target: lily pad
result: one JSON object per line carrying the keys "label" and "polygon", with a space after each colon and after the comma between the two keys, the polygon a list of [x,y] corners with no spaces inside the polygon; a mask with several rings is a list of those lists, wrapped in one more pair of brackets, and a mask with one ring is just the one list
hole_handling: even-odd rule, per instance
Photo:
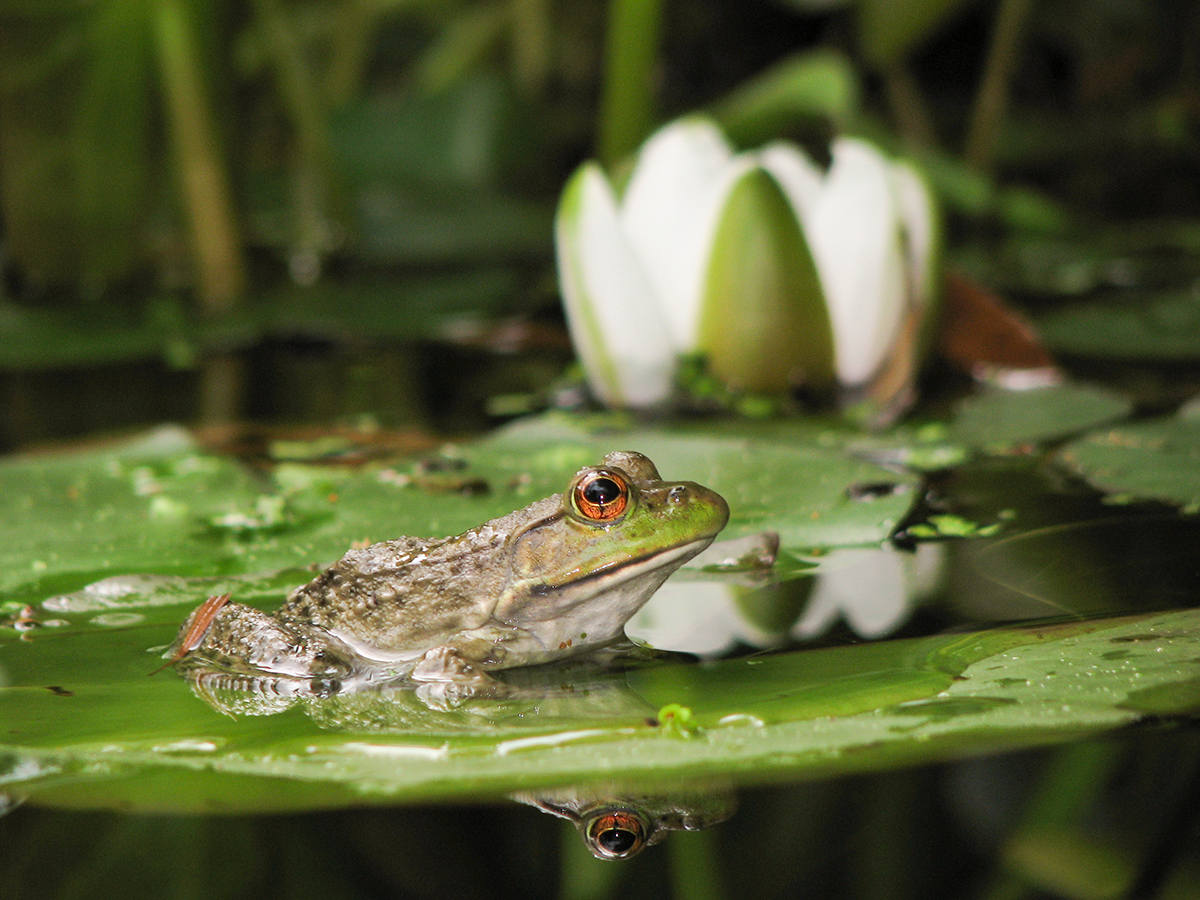
{"label": "lily pad", "polygon": [[1058,459],[1098,489],[1112,495],[1114,499],[1156,500],[1180,506],[1191,512],[1200,510],[1200,417],[1193,415],[1178,415],[1093,431],[1061,448]]}
{"label": "lily pad", "polygon": [[1122,302],[1091,302],[1049,312],[1039,318],[1038,324],[1043,337],[1056,350],[1074,355],[1109,359],[1183,361],[1200,359],[1200,300],[1193,290],[1147,294],[1128,300],[1129,291],[1124,293]]}
{"label": "lily pad", "polygon": [[1082,384],[1066,383],[1022,391],[990,390],[969,397],[957,406],[954,417],[947,430],[946,439],[977,447],[998,447],[1058,440],[1127,416],[1133,407],[1127,399],[1110,391]]}
{"label": "lily pad", "polygon": [[[820,446],[842,448],[848,452],[889,465],[898,465],[914,471],[933,471],[961,466],[977,453],[1003,453],[1061,440],[1130,415],[1132,402],[1117,393],[1086,384],[1070,382],[1025,390],[984,388],[955,404],[949,420],[901,425],[887,431],[867,434],[828,424],[814,439]],[[812,425],[788,425],[792,428],[812,430]]]}
{"label": "lily pad", "polygon": [[237,508],[252,506],[261,491],[248,474],[231,462],[202,454],[188,435],[179,429],[161,429],[138,441],[98,451],[33,459],[12,459],[0,464],[0,594],[6,600],[42,599],[57,590],[76,588],[111,573],[153,571],[161,574],[240,571],[248,545],[224,539],[217,531],[206,528],[205,521]]}
{"label": "lily pad", "polygon": [[[469,450],[467,457],[515,472],[550,473],[547,489],[554,490],[575,470],[615,447],[635,449],[650,456],[667,478],[687,478],[714,488],[728,500],[732,516],[722,538],[735,538],[768,530],[777,532],[784,548],[821,548],[878,543],[888,537],[914,501],[919,480],[915,475],[878,466],[847,451],[824,429],[780,423],[778,427],[754,424],[731,426],[715,432],[649,427],[607,417],[591,420],[553,415],[519,421]],[[867,484],[876,490],[859,490]]]}
{"label": "lily pad", "polygon": [[[533,668],[504,673],[507,692],[463,702],[403,685],[352,691],[307,683],[183,678],[168,670],[150,677],[183,618],[204,594],[232,591],[242,600],[269,606],[356,539],[452,533],[559,489],[579,466],[618,446],[646,451],[668,477],[693,478],[724,493],[734,511],[729,537],[777,530],[786,548],[878,543],[908,509],[917,479],[853,457],[820,429],[725,426],[719,434],[645,426],[623,420],[549,416],[526,421],[424,463],[351,471],[298,464],[277,469],[273,482],[257,481],[233,463],[201,453],[180,431],[166,430],[124,447],[0,465],[7,563],[0,600],[0,792],[46,805],[180,811],[261,811],[503,795],[603,779],[650,791],[693,782],[821,777],[1090,735],[1136,722],[1141,716],[1189,712],[1200,641],[1200,612],[1190,611],[883,642],[698,665],[673,659]],[[723,576],[693,571],[695,589],[721,586]]]}
{"label": "lily pad", "polygon": [[1192,712],[1200,646],[1200,611],[1193,610],[894,641],[727,661],[703,667],[675,662],[617,671],[589,667],[528,669],[511,674],[511,696],[445,708],[404,687],[334,694],[298,687],[289,692],[240,684],[212,684],[191,690],[187,681],[169,672],[150,678],[147,646],[167,640],[174,625],[167,607],[143,607],[137,624],[101,625],[78,618],[0,646],[6,686],[0,690],[0,789],[45,805],[177,811],[259,811],[488,796],[606,778],[659,789],[676,782],[824,777],[1090,736],[1134,723],[1144,716]]}

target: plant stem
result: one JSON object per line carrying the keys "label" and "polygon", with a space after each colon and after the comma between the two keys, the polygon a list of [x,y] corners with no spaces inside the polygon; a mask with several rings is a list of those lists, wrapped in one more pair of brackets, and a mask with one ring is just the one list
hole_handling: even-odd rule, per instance
{"label": "plant stem", "polygon": [[[229,314],[241,300],[248,278],[228,175],[220,151],[208,98],[205,94],[193,27],[182,0],[160,0],[155,31],[168,120],[174,143],[184,209],[191,229],[200,312],[204,318],[215,319]],[[205,359],[201,367],[197,416],[204,423],[229,421],[237,417],[244,384],[242,360],[226,352]]]}
{"label": "plant stem", "polygon": [[369,60],[372,41],[375,35],[375,11],[365,0],[355,0],[344,7],[335,25],[330,52],[330,59],[324,79],[324,95],[330,107],[335,108],[349,101],[360,89]]}
{"label": "plant stem", "polygon": [[936,137],[932,117],[924,101],[920,89],[905,62],[901,60],[884,68],[882,72],[883,83],[889,105],[900,132],[908,146],[924,148],[936,146]]}
{"label": "plant stem", "polygon": [[512,49],[514,75],[516,83],[527,97],[536,97],[542,94],[549,79],[552,26],[550,20],[550,5],[548,0],[513,0]]}
{"label": "plant stem", "polygon": [[985,172],[993,166],[1000,125],[1006,110],[1010,75],[1017,59],[1023,27],[1031,7],[1031,0],[1002,0],[997,15],[983,77],[974,104],[968,129],[964,153],[967,162]]}
{"label": "plant stem", "polygon": [[655,121],[653,87],[662,23],[662,0],[610,0],[606,41],[606,53],[597,140],[598,154],[603,163],[610,166],[635,149],[651,130]]}
{"label": "plant stem", "polygon": [[246,282],[246,269],[241,248],[241,239],[226,171],[221,155],[197,57],[193,31],[182,0],[162,0],[157,9],[156,40],[169,124],[174,142],[184,207],[190,226],[196,267],[200,310],[207,318],[229,313],[243,294]]}
{"label": "plant stem", "polygon": [[256,0],[254,8],[268,56],[272,63],[280,95],[294,133],[293,173],[294,177],[293,210],[294,229],[289,252],[293,279],[302,284],[311,284],[318,276],[326,242],[326,212],[328,204],[330,164],[326,125],[326,110],[317,84],[304,60],[304,53],[277,0]]}

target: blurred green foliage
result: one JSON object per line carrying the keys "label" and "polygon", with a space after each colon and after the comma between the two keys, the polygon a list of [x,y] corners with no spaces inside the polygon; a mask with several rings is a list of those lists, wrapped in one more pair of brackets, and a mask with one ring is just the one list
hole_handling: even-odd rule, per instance
{"label": "blurred green foliage", "polygon": [[[529,322],[558,321],[551,285],[551,214],[563,180],[583,156],[595,153],[617,160],[669,116],[706,108],[744,145],[785,135],[818,146],[835,130],[863,133],[921,162],[951,213],[949,260],[998,283],[1007,280],[978,264],[1018,240],[1051,236],[1073,253],[1045,259],[1053,274],[1084,266],[1099,228],[1111,253],[1125,260],[1194,242],[1200,197],[1194,176],[1200,124],[1194,77],[1197,13],[1166,2],[965,3],[949,0],[658,4],[615,0],[139,0],[13,0],[0,8],[0,369],[19,402],[5,410],[0,425],[16,442],[44,434],[22,410],[45,403],[19,374],[34,369],[89,373],[140,360],[151,364],[126,390],[153,390],[157,366],[203,368],[212,353],[246,352],[282,341],[388,341],[405,358],[422,342],[461,342],[464,317],[476,344],[501,323],[520,326],[503,347],[545,352],[546,342],[528,336]],[[546,374],[523,375],[487,351],[471,361],[500,382],[529,388]],[[262,400],[260,379],[233,412],[296,407],[284,397]],[[464,306],[460,285],[473,276],[509,285]],[[314,331],[307,291],[337,297]],[[404,389],[427,393],[407,409],[440,409],[426,381],[416,377]],[[395,283],[395,306],[379,314],[375,286]],[[1071,352],[1105,355],[1107,346],[1063,338]],[[1178,294],[1197,273],[1186,263],[1169,286]],[[482,424],[483,397],[472,396],[476,414],[453,421]],[[170,408],[186,419],[199,411],[183,398]],[[399,336],[388,319],[422,323]],[[411,299],[404,285],[414,277],[423,288]],[[443,297],[429,279],[447,275]],[[560,330],[555,359],[568,359]]]}

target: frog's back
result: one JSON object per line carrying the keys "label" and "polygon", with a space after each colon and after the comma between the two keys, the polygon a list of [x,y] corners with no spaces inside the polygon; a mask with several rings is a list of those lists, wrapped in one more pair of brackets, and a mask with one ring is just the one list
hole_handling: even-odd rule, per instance
{"label": "frog's back", "polygon": [[489,621],[496,604],[508,583],[511,569],[505,545],[513,529],[512,519],[529,511],[524,509],[453,537],[432,539],[404,537],[349,551],[336,563],[290,595],[275,615],[280,621],[313,624],[331,633],[365,656],[389,657],[417,654],[450,635],[479,627]]}

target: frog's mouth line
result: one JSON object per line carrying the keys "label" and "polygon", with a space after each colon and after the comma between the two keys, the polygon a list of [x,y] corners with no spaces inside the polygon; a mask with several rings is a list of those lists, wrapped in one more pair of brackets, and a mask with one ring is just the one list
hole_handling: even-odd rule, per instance
{"label": "frog's mouth line", "polygon": [[638,557],[617,561],[564,584],[543,584],[532,587],[530,593],[535,596],[543,596],[556,593],[565,594],[576,588],[591,584],[597,581],[611,580],[611,586],[618,586],[643,575],[652,570],[666,570],[666,575],[671,574],[687,560],[697,555],[713,542],[715,534],[666,550],[661,550]]}

